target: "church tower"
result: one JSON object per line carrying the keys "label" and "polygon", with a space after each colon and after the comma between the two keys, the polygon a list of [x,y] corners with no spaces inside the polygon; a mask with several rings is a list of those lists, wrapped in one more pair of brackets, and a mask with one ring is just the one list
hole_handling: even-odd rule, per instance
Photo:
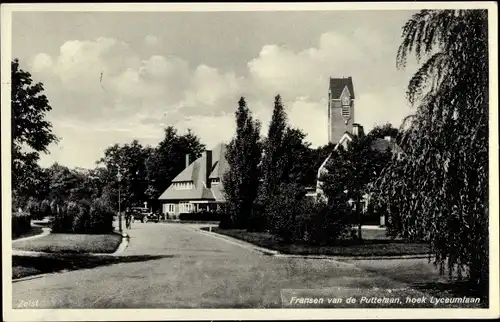
{"label": "church tower", "polygon": [[329,143],[338,143],[342,136],[347,132],[352,135],[353,131],[354,117],[354,101],[355,97],[353,88],[352,77],[346,78],[330,78],[328,101],[328,135]]}

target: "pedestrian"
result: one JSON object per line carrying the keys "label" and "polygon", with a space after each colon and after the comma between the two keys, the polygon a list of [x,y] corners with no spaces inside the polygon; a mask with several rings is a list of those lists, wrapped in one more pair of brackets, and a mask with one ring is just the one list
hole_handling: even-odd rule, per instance
{"label": "pedestrian", "polygon": [[132,218],[130,210],[127,206],[125,213],[126,227],[127,229],[131,229],[131,216]]}

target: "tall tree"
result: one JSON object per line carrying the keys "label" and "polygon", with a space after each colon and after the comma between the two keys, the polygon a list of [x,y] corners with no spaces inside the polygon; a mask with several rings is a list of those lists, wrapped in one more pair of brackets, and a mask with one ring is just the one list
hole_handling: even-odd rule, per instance
{"label": "tall tree", "polygon": [[330,143],[326,144],[328,145],[321,146],[314,148],[309,147],[309,151],[307,154],[307,160],[304,162],[306,182],[305,181],[306,186],[311,187],[316,187],[318,178],[318,171],[323,163],[334,149],[336,144]]}
{"label": "tall tree", "polygon": [[12,184],[13,190],[17,190],[19,195],[33,195],[37,182],[36,182],[40,169],[37,164],[40,152],[44,153],[48,153],[47,147],[53,142],[57,142],[57,138],[52,132],[52,126],[50,122],[46,120],[46,114],[52,109],[46,96],[43,94],[44,88],[42,83],[34,83],[30,73],[24,70],[19,67],[19,62],[16,58],[11,64],[11,112],[12,158]]}
{"label": "tall tree", "polygon": [[[148,186],[146,175],[146,162],[149,158],[148,153],[152,150],[148,147],[143,147],[137,140],[133,140],[130,144],[125,144],[122,146],[116,144],[110,147],[105,150],[104,156],[97,163],[105,165],[110,174],[108,177],[110,180],[108,184],[112,186],[107,190],[112,190],[116,195],[118,192],[118,185],[120,186],[121,204],[123,207],[132,206],[142,206],[142,203],[146,201],[145,193]],[[118,171],[121,175],[121,181],[118,183]]]}
{"label": "tall tree", "polygon": [[397,226],[397,233],[406,238],[425,238],[429,240],[437,263],[443,271],[447,267],[450,273],[465,271],[471,282],[487,294],[488,286],[488,108],[489,95],[488,54],[488,12],[484,10],[422,10],[411,18],[403,28],[403,39],[397,55],[398,66],[404,67],[408,56],[413,53],[423,64],[410,81],[407,93],[408,99],[417,109],[415,114],[410,118],[405,130],[405,159],[394,163],[386,172],[380,185],[383,200],[388,206],[391,224]]}
{"label": "tall tree", "polygon": [[251,112],[247,106],[243,96],[238,103],[238,108],[235,113],[236,123],[236,134],[228,146],[226,153],[226,159],[229,165],[229,169],[223,177],[224,190],[228,206],[229,221],[228,225],[237,228],[245,228],[252,213],[254,206],[254,202],[257,196],[260,176],[258,171],[262,150],[260,138],[260,130],[261,126],[259,121],[253,119]]}
{"label": "tall tree", "polygon": [[298,187],[305,188],[307,184],[310,180],[309,176],[311,175],[309,171],[311,158],[310,147],[310,143],[305,141],[306,134],[302,130],[294,128],[287,127],[283,140],[284,160],[282,172],[281,183],[285,183],[296,184]]}
{"label": "tall tree", "polygon": [[282,103],[281,96],[277,95],[275,98],[273,112],[266,139],[264,141],[263,153],[261,166],[262,172],[262,194],[265,196],[271,196],[279,186],[283,177],[284,166],[286,162],[285,158],[286,148],[284,145],[284,140],[287,133],[287,116]]}
{"label": "tall tree", "polygon": [[338,200],[339,196],[333,195],[340,190],[329,188],[329,186],[337,187],[339,182],[343,182],[344,186],[344,191],[346,198],[352,202],[354,206],[354,214],[356,218],[353,222],[358,222],[358,239],[362,239],[361,228],[362,223],[361,202],[365,194],[369,193],[369,185],[377,179],[388,164],[392,156],[391,149],[379,150],[374,146],[374,142],[378,139],[377,134],[380,130],[376,128],[373,135],[355,136],[352,141],[348,144],[347,149],[340,149],[332,155],[326,165],[326,169],[329,175],[322,179],[322,183],[327,199]]}
{"label": "tall tree", "polygon": [[199,158],[205,149],[205,145],[201,143],[199,138],[189,129],[186,134],[180,135],[174,127],[170,126],[164,129],[164,138],[151,153],[146,161],[147,167],[147,179],[148,183],[147,192],[148,199],[157,199],[163,191],[167,189],[176,175],[180,173],[185,166],[185,156],[189,154],[191,162]]}

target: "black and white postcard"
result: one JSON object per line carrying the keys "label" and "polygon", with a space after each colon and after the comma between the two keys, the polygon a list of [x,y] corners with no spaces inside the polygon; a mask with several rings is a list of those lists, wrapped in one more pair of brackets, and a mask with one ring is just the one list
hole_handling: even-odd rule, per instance
{"label": "black and white postcard", "polygon": [[2,170],[3,310],[5,321],[178,320],[499,317],[498,188],[498,136],[497,7],[495,2],[347,2],[343,3],[288,3],[2,4],[2,107]]}

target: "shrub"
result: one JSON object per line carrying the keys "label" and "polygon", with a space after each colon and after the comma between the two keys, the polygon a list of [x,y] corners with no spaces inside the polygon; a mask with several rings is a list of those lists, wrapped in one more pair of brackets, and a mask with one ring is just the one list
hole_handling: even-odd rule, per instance
{"label": "shrub", "polygon": [[[73,216],[72,218],[71,212],[74,212],[73,205],[69,203],[65,205],[59,204],[54,200],[51,204],[52,211],[54,216],[51,226],[52,232],[57,233],[61,233],[72,232]],[[68,211],[69,208],[69,213]]]}
{"label": "shrub", "polygon": [[219,206],[218,213],[220,213],[220,217],[219,228],[222,229],[230,229],[234,227],[234,224],[233,219],[229,210],[229,205],[227,204],[220,204]]}
{"label": "shrub", "polygon": [[62,233],[79,233],[102,234],[109,233],[114,230],[113,226],[114,214],[110,208],[100,199],[96,199],[90,202],[86,200],[71,201],[62,206],[54,207],[59,209],[56,213],[52,225],[53,232]]}
{"label": "shrub", "polygon": [[91,224],[90,213],[90,202],[83,200],[75,203],[75,204],[71,209],[71,215],[73,218],[72,228],[72,232],[79,233],[87,233],[92,228]]}
{"label": "shrub", "polygon": [[312,244],[333,244],[339,240],[352,238],[353,227],[350,223],[352,220],[353,212],[349,206],[338,203],[334,203],[328,204],[319,202],[313,206],[309,215],[305,219],[303,224],[305,233],[307,236],[307,241]]}
{"label": "shrub", "polygon": [[42,201],[40,205],[40,216],[43,218],[52,216],[52,213],[50,205],[50,201],[49,201],[46,199]]}
{"label": "shrub", "polygon": [[26,203],[25,211],[29,212],[33,220],[34,219],[42,219],[41,214],[40,202],[36,199],[32,197],[31,196],[28,200],[27,205]]}
{"label": "shrub", "polygon": [[96,199],[90,204],[89,211],[89,217],[90,221],[88,229],[90,233],[109,233],[114,230],[113,225],[114,217],[114,213],[111,207],[108,206],[104,201],[100,199]]}
{"label": "shrub", "polygon": [[298,238],[301,238],[297,223],[297,218],[302,215],[306,204],[305,190],[300,186],[293,184],[281,184],[274,194],[267,197],[268,201],[266,203],[266,213],[268,217],[268,222],[269,230],[278,237],[287,242],[291,241]]}
{"label": "shrub", "polygon": [[31,217],[29,213],[27,212],[19,212],[13,211],[12,214],[12,237],[15,238],[27,232],[31,229]]}
{"label": "shrub", "polygon": [[250,232],[262,232],[268,230],[268,226],[269,226],[265,211],[265,207],[261,202],[257,201],[254,205],[247,224],[247,230]]}

